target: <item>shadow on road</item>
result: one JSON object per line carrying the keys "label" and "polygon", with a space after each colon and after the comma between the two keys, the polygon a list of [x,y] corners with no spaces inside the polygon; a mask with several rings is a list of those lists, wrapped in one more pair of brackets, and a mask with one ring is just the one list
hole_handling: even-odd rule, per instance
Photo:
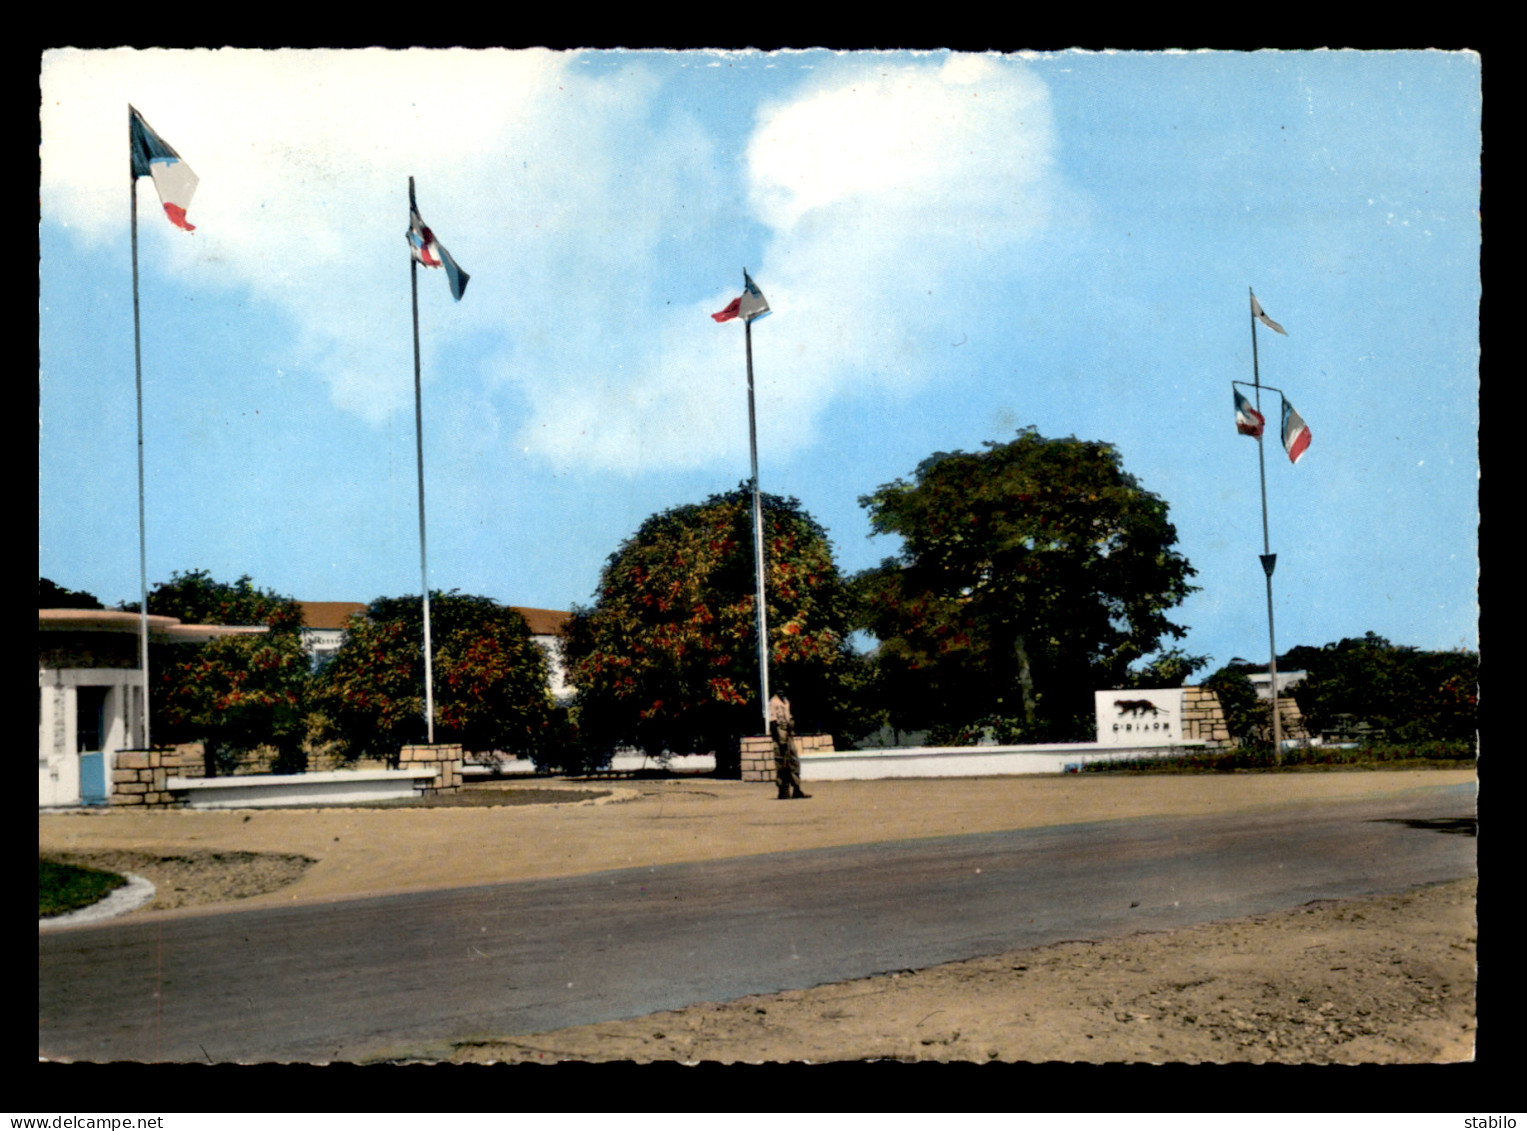
{"label": "shadow on road", "polygon": [[1384,823],[1401,824],[1411,828],[1468,836],[1477,836],[1477,819],[1470,817],[1465,818],[1446,818],[1412,819],[1387,818],[1378,820],[1373,823]]}

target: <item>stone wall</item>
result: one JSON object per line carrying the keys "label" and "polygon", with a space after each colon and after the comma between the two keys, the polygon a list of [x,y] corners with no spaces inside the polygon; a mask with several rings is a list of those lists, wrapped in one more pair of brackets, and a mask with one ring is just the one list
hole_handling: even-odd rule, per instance
{"label": "stone wall", "polygon": [[[774,783],[776,779],[772,739],[768,735],[744,736],[741,741],[741,780]],[[812,735],[797,735],[791,741],[797,755],[834,751],[833,735],[827,734]]]}
{"label": "stone wall", "polygon": [[[1214,691],[1201,687],[1183,687],[1182,738],[1203,740],[1215,749],[1228,749],[1235,746],[1221,705]],[[1278,700],[1280,727],[1284,741],[1303,742],[1310,738],[1297,703],[1290,695]],[[1270,743],[1270,713],[1264,700],[1260,705],[1262,709],[1258,732],[1261,741]]]}
{"label": "stone wall", "polygon": [[1286,735],[1306,741],[1312,737],[1304,721],[1302,713],[1294,699],[1291,697],[1285,700],[1280,700],[1281,724]]}
{"label": "stone wall", "polygon": [[[166,778],[182,774],[182,751],[186,748],[164,748],[147,750],[124,750],[116,752],[111,777],[110,804],[114,807],[139,806],[171,807],[181,804],[165,787]],[[200,767],[200,756],[198,748],[196,763]]]}
{"label": "stone wall", "polygon": [[[1279,721],[1282,741],[1288,742],[1307,743],[1310,737],[1301,712],[1296,702],[1291,696],[1280,697],[1278,703]],[[1257,730],[1264,741],[1270,742],[1270,711],[1266,711],[1264,702],[1263,722]]]}
{"label": "stone wall", "polygon": [[1233,745],[1224,711],[1215,692],[1207,688],[1192,686],[1183,687],[1181,734],[1182,739],[1204,741],[1213,749],[1228,749]]}
{"label": "stone wall", "polygon": [[426,795],[458,792],[462,781],[461,772],[463,753],[461,745],[438,744],[430,745],[404,746],[400,751],[396,769],[434,768],[440,771],[434,785],[422,791]]}

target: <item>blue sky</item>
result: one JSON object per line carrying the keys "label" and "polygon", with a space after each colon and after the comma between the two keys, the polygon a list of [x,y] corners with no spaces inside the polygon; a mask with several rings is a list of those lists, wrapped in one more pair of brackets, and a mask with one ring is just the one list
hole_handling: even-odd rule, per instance
{"label": "blue sky", "polygon": [[55,50],[41,65],[39,573],[114,604],[139,594],[127,121],[129,101],[200,176],[187,234],[167,223],[148,179],[139,184],[148,582],[196,568],[308,600],[359,600],[420,591],[406,184],[416,177],[420,212],[472,279],[457,305],[440,271],[419,274],[430,584],[527,606],[589,604],[604,560],[652,512],[734,487],[749,476],[743,328],[711,321],[751,272],[775,312],[753,328],[763,489],[796,497],[828,529],[845,572],[869,567],[898,548],[870,531],[858,499],[937,451],[974,450],[1022,429],[1112,442],[1143,486],[1165,498],[1200,590],[1176,611],[1191,653],[1265,660],[1267,638],[1256,442],[1235,431],[1230,381],[1253,378],[1248,287],[1288,336],[1258,329],[1261,382],[1284,390],[1314,434],[1308,455],[1292,466],[1269,432],[1267,482],[1279,650],[1373,632],[1422,648],[1477,647],[1481,59],[1467,52],[1049,53]]}

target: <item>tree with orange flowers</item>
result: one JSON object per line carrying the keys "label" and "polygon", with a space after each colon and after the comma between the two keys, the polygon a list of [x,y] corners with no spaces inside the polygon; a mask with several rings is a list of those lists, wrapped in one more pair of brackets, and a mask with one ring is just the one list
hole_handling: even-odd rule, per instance
{"label": "tree with orange flowers", "polygon": [[[740,737],[761,732],[751,490],[746,486],[653,515],[607,559],[592,608],[576,608],[566,631],[569,678],[578,689],[577,718],[585,749],[596,757],[622,746],[638,747],[654,757],[691,752],[715,752],[720,773],[736,771]],[[831,731],[843,716],[845,678],[856,661],[847,645],[850,615],[848,598],[825,530],[793,499],[765,494],[762,498],[771,687],[790,696],[799,730]]]}
{"label": "tree with orange flowers", "polygon": [[[533,640],[521,614],[486,597],[451,592],[431,592],[431,611],[436,739],[475,752],[497,751],[541,759],[565,740],[558,712],[549,695],[545,656]],[[417,596],[380,598],[370,603],[364,616],[352,617],[342,648],[317,677],[315,700],[317,735],[344,758],[394,758],[402,746],[426,742],[422,599]]]}
{"label": "tree with orange flowers", "polygon": [[169,644],[153,648],[151,696],[156,740],[203,743],[205,774],[232,773],[243,756],[264,747],[275,751],[275,772],[301,772],[306,766],[306,720],[311,664],[300,637],[302,611],[294,599],[255,587],[248,574],[231,583],[217,581],[205,570],[191,570],[156,585],[148,594],[149,613],[177,617],[183,624],[266,625],[267,633],[224,636],[201,644]]}

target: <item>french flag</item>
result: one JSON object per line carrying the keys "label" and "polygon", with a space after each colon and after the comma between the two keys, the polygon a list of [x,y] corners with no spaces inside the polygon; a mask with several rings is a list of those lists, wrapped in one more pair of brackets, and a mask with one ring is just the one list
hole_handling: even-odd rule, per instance
{"label": "french flag", "polygon": [[1238,390],[1233,387],[1237,431],[1241,434],[1258,438],[1262,436],[1266,420]]}
{"label": "french flag", "polygon": [[767,301],[749,275],[744,271],[745,288],[743,294],[731,302],[721,311],[710,316],[717,322],[723,322],[739,318],[749,322],[768,315],[771,311]]}
{"label": "french flag", "polygon": [[1304,421],[1285,398],[1282,403],[1282,441],[1291,462],[1296,464],[1307,450],[1311,441],[1311,432]]}
{"label": "french flag", "polygon": [[420,216],[416,204],[413,179],[410,177],[410,227],[407,237],[413,259],[426,267],[445,269],[453,298],[460,302],[470,277],[465,271],[461,270],[449,253],[439,242]]}
{"label": "french flag", "polygon": [[130,105],[130,135],[131,169],[133,179],[146,175],[152,178],[166,214],[170,221],[182,230],[191,231],[196,229],[185,216],[199,179],[179,156],[146,122],[138,111]]}

